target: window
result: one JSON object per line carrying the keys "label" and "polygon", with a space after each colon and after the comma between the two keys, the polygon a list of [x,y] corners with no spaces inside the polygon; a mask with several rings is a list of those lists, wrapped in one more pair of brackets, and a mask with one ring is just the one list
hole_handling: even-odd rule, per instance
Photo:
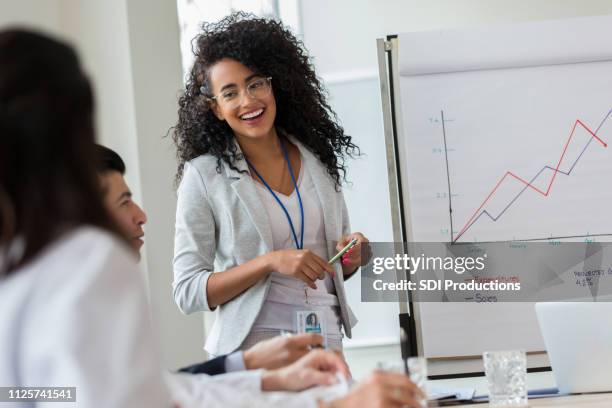
{"label": "window", "polygon": [[299,35],[299,23],[298,0],[177,0],[181,42],[181,50],[183,71],[186,77],[193,63],[192,39],[200,32],[200,27],[203,22],[215,22],[236,11],[244,11],[261,17],[277,19],[292,28],[294,34]]}

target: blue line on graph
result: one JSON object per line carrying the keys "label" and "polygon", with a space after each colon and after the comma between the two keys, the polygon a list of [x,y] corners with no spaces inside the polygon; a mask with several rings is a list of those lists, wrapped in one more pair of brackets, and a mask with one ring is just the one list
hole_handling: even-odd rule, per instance
{"label": "blue line on graph", "polygon": [[[540,175],[544,170],[548,169],[569,176],[576,165],[594,138],[591,136],[583,149],[570,168],[567,172],[560,170],[556,170],[553,167],[546,165],[529,181],[529,184],[532,184]],[[526,185],[508,204],[497,216],[492,216],[487,210],[483,210],[470,224],[468,228],[474,225],[479,218],[485,213],[492,221],[496,222],[506,211],[519,197],[530,185]],[[604,118],[594,132],[596,135],[600,129],[610,116],[612,113],[612,108]]]}

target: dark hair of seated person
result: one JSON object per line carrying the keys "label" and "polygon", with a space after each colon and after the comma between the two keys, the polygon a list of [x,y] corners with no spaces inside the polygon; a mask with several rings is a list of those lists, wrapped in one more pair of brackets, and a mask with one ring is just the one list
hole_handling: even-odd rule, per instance
{"label": "dark hair of seated person", "polygon": [[[93,112],[94,103],[91,85],[83,72],[76,54],[71,47],[59,41],[35,32],[19,29],[0,30],[0,252],[0,259],[5,259],[0,266],[0,277],[11,274],[32,260],[49,244],[64,234],[80,226],[94,226],[122,236],[104,207],[96,171],[97,167],[94,146]],[[17,256],[8,256],[7,251],[14,239],[20,239],[24,246]]]}
{"label": "dark hair of seated person", "polygon": [[118,171],[121,175],[125,175],[126,169],[125,163],[118,153],[111,149],[102,145],[96,144],[95,148],[97,160],[97,171],[100,173],[105,173],[109,171]]}

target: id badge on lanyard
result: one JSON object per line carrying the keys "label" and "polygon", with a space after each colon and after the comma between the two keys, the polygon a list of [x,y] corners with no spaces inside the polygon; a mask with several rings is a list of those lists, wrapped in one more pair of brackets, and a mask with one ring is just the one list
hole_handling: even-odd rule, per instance
{"label": "id badge on lanyard", "polygon": [[[285,214],[293,236],[297,249],[303,249],[304,237],[304,210],[300,193],[286,149],[281,139],[280,144],[289,170],[299,203],[301,219],[301,226],[300,237],[298,240],[298,235],[288,211],[270,186],[251,163],[247,159],[247,163],[251,168],[277,202]],[[320,334],[324,339],[324,345],[326,345],[325,313],[313,310],[305,310],[295,312],[294,332],[299,333],[313,333]],[[304,289],[306,303],[308,303],[308,290],[306,286]]]}
{"label": "id badge on lanyard", "polygon": [[325,313],[321,311],[309,310],[295,311],[296,320],[295,318],[295,332],[299,334],[308,333],[315,333],[321,335],[324,340],[323,344],[326,349],[327,343]]}

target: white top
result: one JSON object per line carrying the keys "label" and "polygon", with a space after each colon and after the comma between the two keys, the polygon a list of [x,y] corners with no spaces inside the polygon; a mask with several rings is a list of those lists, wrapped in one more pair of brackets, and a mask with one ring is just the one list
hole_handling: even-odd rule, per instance
{"label": "white top", "polygon": [[124,247],[108,234],[93,228],[80,228],[51,245],[39,256],[0,282],[0,362],[0,385],[5,386],[76,386],[78,406],[89,407],[168,407],[171,399],[162,379],[157,350],[152,340],[149,315],[142,279],[131,256]]}
{"label": "white top", "polygon": [[[301,280],[275,272],[273,272],[269,292],[252,329],[269,329],[295,331],[295,312],[307,310],[319,310],[325,313],[325,330],[327,334],[340,335],[341,322],[337,309],[338,303],[333,282],[329,274],[325,273],[325,280],[316,280],[317,290],[311,289]],[[304,167],[303,159],[297,182],[304,210],[304,249],[309,249],[326,261],[327,256],[325,230],[322,211],[315,188],[309,173]],[[285,213],[267,188],[261,182],[256,182],[258,192],[270,220],[274,250],[297,248]],[[291,217],[298,240],[301,233],[301,219],[300,208],[296,189],[288,196],[275,191]]]}
{"label": "white top", "polygon": [[[261,372],[255,371],[216,376],[167,374],[164,379],[158,358],[159,352],[151,330],[150,315],[143,281],[133,258],[122,244],[102,230],[86,227],[69,233],[58,242],[52,244],[35,259],[0,282],[0,386],[75,386],[77,403],[37,403],[36,406],[117,408],[126,407],[171,407],[174,400],[181,407],[226,407],[233,398],[253,402],[248,406],[274,406],[261,391]],[[314,399],[296,395],[279,401],[277,406],[316,407]]]}
{"label": "white top", "polygon": [[212,376],[185,374],[167,374],[166,379],[172,391],[172,398],[179,408],[218,408],[237,407],[260,408],[316,408],[318,399],[330,400],[344,395],[349,391],[346,387],[342,388],[340,383],[330,387],[318,387],[302,392],[261,392],[261,371],[247,371],[245,372],[235,373]]}

